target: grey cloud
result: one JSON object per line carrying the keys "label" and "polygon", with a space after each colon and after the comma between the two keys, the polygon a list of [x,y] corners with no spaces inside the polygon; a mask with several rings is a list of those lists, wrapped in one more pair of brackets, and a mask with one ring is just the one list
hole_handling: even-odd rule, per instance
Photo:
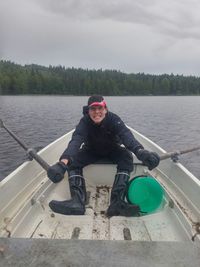
{"label": "grey cloud", "polygon": [[0,20],[4,19],[0,26],[0,38],[3,37],[0,43],[0,55],[4,52],[4,58],[23,64],[33,63],[45,65],[60,65],[88,68],[113,68],[128,72],[143,72],[160,73],[164,72],[185,73],[199,73],[200,65],[198,58],[200,53],[199,38],[199,26],[200,22],[198,13],[200,2],[193,0],[173,0],[169,1],[151,0],[111,0],[107,1],[103,0],[57,0],[18,0],[18,6],[14,0],[0,1]]}
{"label": "grey cloud", "polygon": [[4,16],[3,11],[4,3],[2,2],[0,2],[0,59],[3,58],[4,50],[5,32],[4,29]]}
{"label": "grey cloud", "polygon": [[135,24],[142,24],[149,27],[150,29],[179,39],[190,38],[199,39],[199,32],[200,20],[194,11],[199,10],[200,4],[197,0],[189,0],[191,1],[183,0],[166,1],[154,0],[151,1],[147,0],[112,0],[108,1],[98,0],[61,0],[57,1],[51,0],[36,0],[39,5],[44,9],[54,14],[61,15],[68,19],[85,20],[100,20],[104,19]]}
{"label": "grey cloud", "polygon": [[[97,19],[95,20],[104,19],[109,19],[117,21],[133,22],[140,23],[144,23],[146,24],[153,21],[156,21],[156,17],[160,17],[154,13],[148,11],[149,6],[149,1],[145,0],[136,1],[124,0],[125,1],[117,0],[112,0],[108,1],[98,0],[95,1],[91,0],[87,0],[83,1],[79,0],[62,0],[58,1],[50,0],[45,0],[41,2],[40,0],[36,0],[38,4],[46,10],[55,14],[61,14],[67,18],[75,18],[80,20],[87,19]],[[155,4],[155,0],[150,2]]]}

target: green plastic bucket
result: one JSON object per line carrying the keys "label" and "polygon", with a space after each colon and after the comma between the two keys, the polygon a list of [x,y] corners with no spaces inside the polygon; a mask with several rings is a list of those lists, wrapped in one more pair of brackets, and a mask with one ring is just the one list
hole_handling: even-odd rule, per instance
{"label": "green plastic bucket", "polygon": [[127,199],[129,203],[139,205],[142,212],[146,213],[150,213],[153,212],[160,207],[163,200],[164,195],[164,191],[162,187],[153,177],[147,176],[139,176],[134,178],[129,182],[128,186],[127,195]]}

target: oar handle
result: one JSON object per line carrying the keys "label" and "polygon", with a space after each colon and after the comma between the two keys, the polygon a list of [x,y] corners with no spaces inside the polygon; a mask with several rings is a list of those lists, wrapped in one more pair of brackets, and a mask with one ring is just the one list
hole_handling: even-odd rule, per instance
{"label": "oar handle", "polygon": [[4,128],[18,143],[27,153],[28,155],[34,159],[47,171],[49,167],[48,163],[41,158],[33,148],[28,148],[26,144],[21,140],[6,126],[5,125],[1,119],[0,120],[0,127]]}

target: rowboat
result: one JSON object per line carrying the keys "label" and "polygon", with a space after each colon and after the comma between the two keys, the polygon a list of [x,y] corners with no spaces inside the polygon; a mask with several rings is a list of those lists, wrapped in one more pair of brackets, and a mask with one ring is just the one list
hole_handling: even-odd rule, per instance
{"label": "rowboat", "polygon": [[[155,178],[165,191],[162,203],[158,209],[151,213],[135,217],[127,217],[115,216],[107,219],[105,212],[109,204],[111,188],[116,171],[116,166],[106,161],[90,165],[84,168],[83,172],[86,182],[88,197],[85,215],[77,216],[69,216],[53,213],[48,204],[52,199],[63,200],[70,198],[67,176],[58,184],[53,184],[48,178],[45,170],[34,160],[25,162],[13,172],[0,182],[0,262],[5,266],[60,266],[196,266],[200,267],[200,181],[181,164],[169,158],[161,161],[158,167],[150,171],[134,157],[134,170],[130,177],[145,175]],[[47,146],[37,154],[50,165],[55,164],[71,138],[73,130]],[[146,149],[156,152],[161,155],[167,153],[162,148],[135,130],[129,127],[136,138]]]}

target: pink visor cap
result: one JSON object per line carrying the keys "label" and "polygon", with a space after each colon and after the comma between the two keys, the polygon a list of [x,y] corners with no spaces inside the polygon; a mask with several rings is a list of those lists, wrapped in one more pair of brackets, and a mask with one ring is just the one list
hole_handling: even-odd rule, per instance
{"label": "pink visor cap", "polygon": [[99,102],[94,102],[89,105],[89,107],[96,106],[106,107],[106,103],[104,99],[103,101]]}

